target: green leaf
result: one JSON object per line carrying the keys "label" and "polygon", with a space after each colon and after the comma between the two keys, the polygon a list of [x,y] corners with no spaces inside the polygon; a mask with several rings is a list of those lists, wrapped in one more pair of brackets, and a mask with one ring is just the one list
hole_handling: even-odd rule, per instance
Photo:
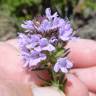
{"label": "green leaf", "polygon": [[61,49],[61,50],[57,52],[55,56],[56,58],[60,57],[64,55],[64,49]]}

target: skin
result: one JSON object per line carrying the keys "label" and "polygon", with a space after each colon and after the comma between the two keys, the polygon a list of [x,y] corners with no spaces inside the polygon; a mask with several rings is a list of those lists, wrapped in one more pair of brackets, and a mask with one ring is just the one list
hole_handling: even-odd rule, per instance
{"label": "skin", "polygon": [[[22,83],[18,84],[20,83],[15,83],[11,81],[7,80],[8,81],[4,80],[0,80],[0,96],[32,96],[32,94],[31,90],[30,85],[20,84]],[[21,92],[21,90],[22,90],[22,91]]]}
{"label": "skin", "polygon": [[[29,95],[24,95],[25,93],[30,95],[28,96],[32,96],[31,87],[34,84],[31,82],[34,82],[40,85],[44,83],[42,80],[40,80],[36,74],[38,74],[47,79],[49,79],[46,71],[42,72],[27,72],[22,66],[23,63],[21,57],[19,56],[20,54],[18,47],[17,41],[15,38],[14,40],[10,40],[5,42],[1,42],[0,45],[0,92],[1,90],[0,95],[1,96],[1,92],[2,94],[6,93],[6,94],[2,96],[11,96],[10,93],[13,96],[18,96],[19,93],[20,95],[21,96],[27,96]],[[66,88],[65,92],[67,96],[96,96],[95,91],[96,93],[96,79],[95,81],[96,75],[96,59],[95,61],[96,55],[96,42],[91,40],[80,39],[79,41],[79,39],[75,41],[70,41],[67,46],[68,49],[69,47],[71,51],[68,57],[73,62],[74,66],[74,67],[66,76],[68,80],[66,87]],[[45,93],[42,94],[46,94],[46,92],[47,91],[44,91]],[[55,94],[54,92],[54,96],[58,96]],[[2,92],[2,87],[4,87]],[[24,90],[25,91],[20,91],[20,90]],[[14,94],[11,93],[13,92]],[[47,88],[46,90],[48,90]],[[39,92],[38,94],[40,94]]]}

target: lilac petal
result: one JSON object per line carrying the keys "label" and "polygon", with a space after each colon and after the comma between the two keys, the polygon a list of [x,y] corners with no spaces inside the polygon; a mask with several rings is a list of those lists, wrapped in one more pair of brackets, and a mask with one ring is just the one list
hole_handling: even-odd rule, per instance
{"label": "lilac petal", "polygon": [[51,22],[52,18],[54,18],[58,16],[57,12],[55,12],[52,16],[51,14],[51,10],[52,9],[48,8],[45,10],[46,16]]}
{"label": "lilac petal", "polygon": [[42,49],[39,45],[38,47],[35,47],[34,50],[40,52],[42,51]]}
{"label": "lilac petal", "polygon": [[57,72],[59,71],[59,67],[57,62],[54,66],[54,71]]}
{"label": "lilac petal", "polygon": [[66,31],[70,29],[71,27],[71,25],[70,24],[66,24],[64,27]]}
{"label": "lilac petal", "polygon": [[47,58],[46,55],[41,53],[40,56],[41,60],[45,60]]}
{"label": "lilac petal", "polygon": [[35,50],[39,52],[44,51],[49,51],[50,52],[55,51],[55,47],[53,45],[49,44],[47,46],[43,47],[41,47],[39,46],[34,49]]}
{"label": "lilac petal", "polygon": [[67,60],[67,64],[66,67],[70,69],[71,67],[72,69],[73,65],[71,61]]}
{"label": "lilac petal", "polygon": [[30,43],[32,44],[27,44],[26,47],[27,49],[31,49],[35,47],[38,43]]}
{"label": "lilac petal", "polygon": [[50,25],[49,24],[48,20],[45,19],[45,21],[44,19],[38,29],[40,32],[44,32],[46,28],[46,26]]}
{"label": "lilac petal", "polygon": [[29,67],[35,66],[42,61],[40,60],[42,59],[38,58],[36,59],[30,59],[29,63]]}
{"label": "lilac petal", "polygon": [[68,69],[65,68],[67,67],[63,68],[65,67],[61,68],[61,71],[64,73],[68,73]]}
{"label": "lilac petal", "polygon": [[51,15],[51,9],[50,8],[46,8],[45,12],[46,16],[46,17],[50,17]]}
{"label": "lilac petal", "polygon": [[60,24],[59,26],[59,18],[55,17],[53,20],[51,29],[54,29],[59,28]]}
{"label": "lilac petal", "polygon": [[63,32],[63,29],[62,32],[59,36],[59,37],[61,40],[66,41],[70,39],[71,39],[72,35],[71,35],[73,31],[73,29],[70,29],[70,30]]}
{"label": "lilac petal", "polygon": [[21,24],[21,26],[22,28],[30,30],[30,29],[34,29],[33,22],[30,20],[26,21],[25,20],[24,24]]}
{"label": "lilac petal", "polygon": [[41,32],[45,32],[49,30],[50,30],[51,26],[51,22],[50,22],[46,19],[44,20],[43,20],[39,28],[37,29]]}
{"label": "lilac petal", "polygon": [[32,35],[30,36],[31,42],[38,42],[42,36],[37,34],[36,35]]}
{"label": "lilac petal", "polygon": [[31,53],[31,58],[35,58],[34,59],[39,57],[39,53],[40,54],[38,51],[32,50]]}
{"label": "lilac petal", "polygon": [[66,22],[64,19],[60,18],[59,21],[59,26],[62,26],[60,27],[65,26]]}
{"label": "lilac petal", "polygon": [[23,51],[21,52],[23,56],[29,56],[31,55],[27,52]]}
{"label": "lilac petal", "polygon": [[46,55],[41,53],[39,58],[34,59],[30,59],[30,62],[29,67],[35,66],[41,62],[41,61],[46,59]]}
{"label": "lilac petal", "polygon": [[44,22],[46,23],[44,27],[43,25],[44,31],[46,31],[50,30],[51,26],[51,22]]}
{"label": "lilac petal", "polygon": [[61,18],[55,17],[53,20],[53,25],[55,25],[59,23],[60,19]]}
{"label": "lilac petal", "polygon": [[72,63],[69,61],[67,57],[63,58],[59,58],[57,61],[57,62],[54,67],[54,71],[57,72],[60,70],[62,71],[60,72],[67,73],[68,72],[68,68],[69,70],[72,66]]}
{"label": "lilac petal", "polygon": [[26,55],[29,54],[30,56],[30,53],[28,49],[24,46],[20,48],[22,54],[26,53]]}
{"label": "lilac petal", "polygon": [[19,37],[18,35],[19,39],[18,37],[18,43],[20,47],[23,47],[30,42],[30,38],[26,35],[22,33],[19,33]]}
{"label": "lilac petal", "polygon": [[54,18],[58,16],[57,12],[55,12],[52,16],[52,18]]}
{"label": "lilac petal", "polygon": [[73,29],[71,27],[67,32],[66,30],[64,35],[66,36],[70,36],[73,32]]}
{"label": "lilac petal", "polygon": [[23,42],[28,41],[28,37],[24,34],[23,33],[19,33],[18,35],[19,41]]}
{"label": "lilac petal", "polygon": [[69,37],[65,37],[65,35],[61,36],[59,36],[61,40],[66,41],[67,41],[71,38]]}
{"label": "lilac petal", "polygon": [[39,41],[40,47],[44,47],[48,45],[48,39],[47,38],[43,38]]}
{"label": "lilac petal", "polygon": [[42,50],[51,51],[49,52],[55,51],[55,47],[53,45],[49,44],[47,46],[42,48]]}

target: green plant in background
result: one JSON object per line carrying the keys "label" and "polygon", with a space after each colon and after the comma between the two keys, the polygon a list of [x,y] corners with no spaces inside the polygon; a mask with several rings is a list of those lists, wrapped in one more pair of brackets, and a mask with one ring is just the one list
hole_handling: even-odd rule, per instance
{"label": "green plant in background", "polygon": [[[59,14],[63,17],[67,15],[68,17],[74,14],[75,11],[74,11],[76,8],[79,10],[86,8],[91,8],[92,10],[96,10],[96,1],[94,0],[0,0],[0,9],[7,12],[6,13],[6,14],[13,15],[17,17],[23,18],[27,17],[28,20],[28,18],[33,16],[34,18],[34,14],[36,15],[43,12],[41,11],[43,10],[47,7],[51,7],[51,8],[56,10],[54,11],[58,11]],[[76,7],[79,5],[80,5],[79,8]],[[51,6],[48,6],[49,5]],[[31,12],[32,11],[34,12]]]}
{"label": "green plant in background", "polygon": [[57,11],[60,16],[63,17],[68,16],[66,17],[71,17],[73,19],[75,18],[73,17],[77,18],[74,16],[78,16],[75,14],[79,13],[79,15],[83,16],[85,18],[89,16],[91,14],[90,11],[91,10],[95,11],[96,9],[96,1],[94,0],[0,0],[0,14],[4,14],[3,13],[7,15],[8,16],[9,16],[14,19],[14,23],[15,21],[17,26],[20,25],[22,20],[31,19],[36,16],[39,15],[40,15],[40,13],[44,14],[44,12],[42,12],[46,9],[45,8],[49,7],[54,11],[52,12]]}
{"label": "green plant in background", "polygon": [[[36,6],[38,6],[40,2],[40,0],[39,1],[37,0],[1,0],[0,3],[0,10],[3,11],[8,15],[12,16],[16,16],[16,18],[20,18],[19,17],[24,19],[26,17],[30,17],[31,13],[30,15],[32,9],[32,6],[35,6],[34,10],[35,8],[36,10]],[[28,12],[29,10],[30,12]]]}
{"label": "green plant in background", "polygon": [[[5,17],[5,15],[13,18],[14,20],[15,23],[16,21],[16,25],[18,29],[18,26],[21,22],[22,20],[27,19],[31,19],[33,15],[31,14],[35,14],[34,11],[35,10],[37,15],[38,12],[39,14],[38,9],[38,5],[40,5],[39,2],[40,4],[40,0],[39,1],[37,0],[0,0],[0,14],[3,14]],[[36,9],[37,7],[37,11]]]}
{"label": "green plant in background", "polygon": [[26,5],[30,6],[35,3],[39,4],[39,1],[41,0],[37,1],[39,0],[0,0],[0,9],[7,10],[11,11],[10,12],[10,13],[14,11],[15,9],[16,11],[17,6],[21,6],[23,4],[28,4]]}
{"label": "green plant in background", "polygon": [[86,3],[86,7],[90,7],[91,9],[96,10],[96,0],[86,0],[85,5]]}

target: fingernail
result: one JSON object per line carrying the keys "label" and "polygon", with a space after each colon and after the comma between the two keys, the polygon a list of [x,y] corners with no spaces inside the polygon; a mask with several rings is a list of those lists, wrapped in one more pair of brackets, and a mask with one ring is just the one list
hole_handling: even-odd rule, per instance
{"label": "fingernail", "polygon": [[72,82],[68,80],[66,85],[69,87],[72,86]]}
{"label": "fingernail", "polygon": [[66,84],[68,87],[72,86],[72,79],[71,75],[68,74],[67,77],[67,84]]}

